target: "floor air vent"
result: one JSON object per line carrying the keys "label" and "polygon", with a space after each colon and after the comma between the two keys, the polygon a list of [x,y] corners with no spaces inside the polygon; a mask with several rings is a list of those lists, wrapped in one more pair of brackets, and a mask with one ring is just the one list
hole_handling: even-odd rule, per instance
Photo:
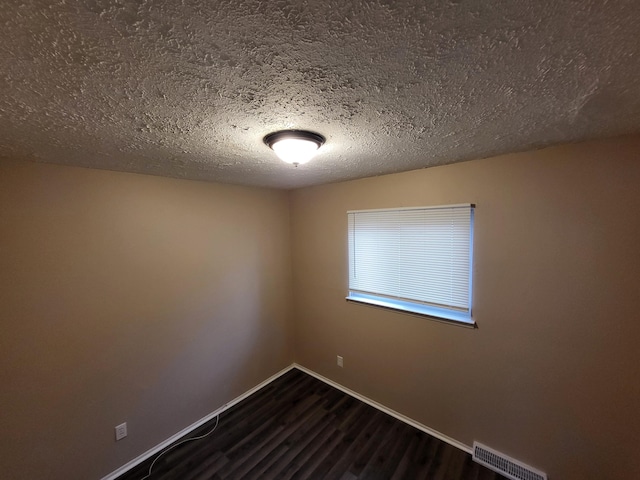
{"label": "floor air vent", "polygon": [[547,480],[547,475],[505,455],[476,442],[473,443],[473,460],[513,480]]}

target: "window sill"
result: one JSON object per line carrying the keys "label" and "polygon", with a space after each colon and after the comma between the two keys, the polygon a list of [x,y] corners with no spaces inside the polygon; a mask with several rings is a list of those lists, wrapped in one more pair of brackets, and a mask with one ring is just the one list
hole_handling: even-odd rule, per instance
{"label": "window sill", "polygon": [[466,314],[435,307],[381,297],[352,292],[346,298],[347,301],[391,310],[407,314],[415,315],[433,320],[469,328],[476,328],[475,321]]}

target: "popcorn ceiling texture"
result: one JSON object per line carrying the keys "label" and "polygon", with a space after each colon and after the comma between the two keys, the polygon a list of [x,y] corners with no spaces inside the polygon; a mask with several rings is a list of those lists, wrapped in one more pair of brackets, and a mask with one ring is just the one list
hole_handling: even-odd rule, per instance
{"label": "popcorn ceiling texture", "polygon": [[[640,130],[640,8],[636,0],[446,1],[244,0],[149,0],[25,1],[3,0],[0,17],[0,155],[46,162],[240,184],[290,188],[407,170]],[[284,128],[309,129],[326,136],[328,141],[314,161],[296,168],[281,162],[262,142],[263,135]]]}

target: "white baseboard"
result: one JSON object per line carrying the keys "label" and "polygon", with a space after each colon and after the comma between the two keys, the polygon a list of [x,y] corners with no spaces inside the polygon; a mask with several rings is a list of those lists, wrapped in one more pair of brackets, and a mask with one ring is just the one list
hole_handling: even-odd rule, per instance
{"label": "white baseboard", "polygon": [[343,386],[296,363],[293,364],[280,371],[246,392],[162,442],[101,479],[102,480],[114,480],[128,471],[167,447],[173,443],[243,400],[289,371],[296,368],[339,390],[399,420],[470,454],[474,451],[471,447],[426,426],[379,403]]}
{"label": "white baseboard", "polygon": [[102,480],[114,480],[128,471],[167,447],[176,441],[235,405],[294,368],[295,364],[293,364],[273,375],[264,381],[199,420],[137,457],[101,479]]}
{"label": "white baseboard", "polygon": [[294,363],[292,366],[334,387],[355,398],[399,420],[424,432],[449,444],[470,454],[473,452],[472,447],[467,445],[422,424],[383,405],[362,395],[312,371],[298,364]]}

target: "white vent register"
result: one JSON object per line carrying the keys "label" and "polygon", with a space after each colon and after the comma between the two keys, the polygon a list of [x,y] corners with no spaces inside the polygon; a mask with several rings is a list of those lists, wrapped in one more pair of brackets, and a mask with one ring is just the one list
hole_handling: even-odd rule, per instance
{"label": "white vent register", "polygon": [[473,443],[473,460],[513,480],[547,480],[547,476],[545,473],[535,469],[477,442]]}

